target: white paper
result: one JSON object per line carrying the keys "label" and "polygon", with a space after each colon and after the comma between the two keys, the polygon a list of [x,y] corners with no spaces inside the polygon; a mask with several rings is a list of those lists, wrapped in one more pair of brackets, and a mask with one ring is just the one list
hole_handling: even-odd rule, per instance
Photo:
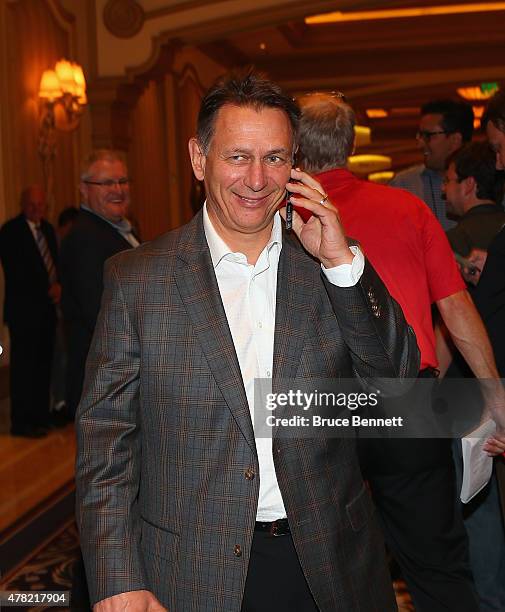
{"label": "white paper", "polygon": [[493,463],[493,457],[488,456],[482,449],[487,439],[495,433],[496,429],[496,424],[490,419],[485,422],[462,439],[463,471],[463,477],[460,498],[463,503],[467,503],[478,493],[484,488],[489,481],[492,473]]}

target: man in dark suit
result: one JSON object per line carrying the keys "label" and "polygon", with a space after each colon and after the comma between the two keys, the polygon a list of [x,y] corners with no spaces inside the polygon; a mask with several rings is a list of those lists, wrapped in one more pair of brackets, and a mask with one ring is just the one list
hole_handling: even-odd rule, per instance
{"label": "man in dark suit", "polygon": [[[419,364],[416,341],[400,310],[358,248],[348,246],[335,209],[316,180],[292,167],[299,111],[295,103],[274,84],[250,74],[224,77],[205,95],[199,114],[197,134],[189,143],[194,175],[204,183],[207,199],[203,210],[187,225],[133,251],[119,254],[106,264],[104,298],[88,360],[85,387],[77,415],[78,445],[77,475],[78,519],[91,597],[96,612],[122,609],[209,612],[333,612],[338,609],[383,612],[396,609],[373,505],[360,474],[355,439],[260,437],[251,415],[261,407],[254,404],[254,379],[271,379],[274,392],[282,388],[282,380],[298,377],[309,383],[316,379],[358,376],[380,387],[379,377],[415,377]],[[302,243],[283,237],[281,216],[275,211],[284,203],[287,188],[294,203],[311,211],[315,217],[306,224],[295,212],[292,227]]]}
{"label": "man in dark suit", "polygon": [[67,374],[67,405],[69,417],[73,420],[82,389],[86,359],[100,306],[103,289],[103,269],[106,259],[119,252],[139,245],[126,218],[129,202],[129,182],[126,166],[120,153],[109,150],[99,150],[92,153],[84,162],[80,185],[82,202],[79,214],[71,230],[62,242],[61,253],[62,305],[66,331],[68,355]]}
{"label": "man in dark suit", "polygon": [[46,197],[42,188],[35,185],[23,190],[21,197],[21,214],[7,222],[0,231],[0,253],[5,279],[4,319],[9,329],[10,338],[11,435],[30,437],[40,437],[46,435],[49,422],[50,378],[56,320],[56,305],[61,297],[57,274],[57,244],[54,229],[44,218],[46,210]]}

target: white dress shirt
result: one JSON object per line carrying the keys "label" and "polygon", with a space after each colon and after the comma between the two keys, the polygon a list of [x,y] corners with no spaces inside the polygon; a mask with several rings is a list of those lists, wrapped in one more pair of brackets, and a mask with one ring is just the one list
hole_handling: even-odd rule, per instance
{"label": "white dress shirt", "polygon": [[29,219],[25,217],[25,219],[30,229],[34,239],[37,245],[38,245],[38,240],[37,231],[40,224],[41,223],[37,224]]}
{"label": "white dress shirt", "polygon": [[[254,378],[271,378],[272,374],[276,303],[277,272],[282,243],[282,222],[279,213],[275,214],[270,240],[261,253],[255,265],[249,264],[245,255],[239,252],[233,253],[217,233],[209,218],[205,204],[203,210],[204,229],[219,288],[240,368],[252,421],[254,425]],[[260,484],[257,520],[270,522],[286,516],[285,510],[274,467],[271,438],[255,438],[260,476]],[[323,270],[330,283],[341,286],[352,286],[357,283],[362,274],[364,266],[364,258],[358,247],[351,247],[354,254],[353,263]]]}

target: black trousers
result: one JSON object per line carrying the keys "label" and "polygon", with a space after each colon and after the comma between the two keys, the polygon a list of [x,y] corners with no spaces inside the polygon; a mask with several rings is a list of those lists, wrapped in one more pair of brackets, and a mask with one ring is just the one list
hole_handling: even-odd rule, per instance
{"label": "black trousers", "polygon": [[[413,439],[409,440],[377,440],[360,441],[366,445],[366,458],[364,473],[369,482],[386,542],[403,573],[417,612],[478,612],[479,607],[469,563],[468,541],[463,522],[456,490],[454,465],[450,455],[450,440]],[[380,467],[388,465],[388,473],[380,472]]]}
{"label": "black trousers", "polygon": [[55,336],[56,317],[50,316],[48,318],[36,321],[9,322],[10,344],[10,386],[11,408],[11,430],[21,430],[32,427],[47,425],[49,418],[51,369]]}
{"label": "black trousers", "polygon": [[314,601],[304,576],[293,542],[291,535],[273,536],[268,533],[255,531],[252,546],[241,612],[318,612],[318,608]]}

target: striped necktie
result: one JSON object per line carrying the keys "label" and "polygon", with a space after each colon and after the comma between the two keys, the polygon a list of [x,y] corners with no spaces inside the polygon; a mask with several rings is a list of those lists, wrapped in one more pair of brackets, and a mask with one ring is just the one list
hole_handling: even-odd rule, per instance
{"label": "striped necktie", "polygon": [[35,229],[36,229],[36,240],[39,251],[44,262],[45,267],[47,271],[50,285],[54,284],[57,280],[56,270],[52,256],[48,245],[47,240],[41,229],[41,225],[37,225]]}

